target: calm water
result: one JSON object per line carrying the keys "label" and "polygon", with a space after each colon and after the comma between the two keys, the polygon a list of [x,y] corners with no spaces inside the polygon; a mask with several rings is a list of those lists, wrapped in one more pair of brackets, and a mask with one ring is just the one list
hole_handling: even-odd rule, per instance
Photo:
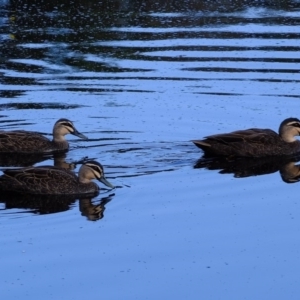
{"label": "calm water", "polygon": [[[8,198],[0,195],[0,256],[2,275],[0,294],[3,299],[97,299],[102,296],[106,299],[260,299],[295,299],[299,298],[300,252],[299,183],[294,183],[293,170],[298,170],[295,162],[263,161],[253,163],[235,162],[230,165],[199,164],[202,153],[189,141],[214,133],[252,127],[277,129],[282,120],[291,116],[300,117],[299,71],[300,67],[300,1],[255,1],[255,5],[248,6],[249,1],[185,1],[177,5],[170,1],[106,1],[100,4],[89,1],[75,1],[70,5],[64,1],[45,3],[41,1],[2,1],[0,5],[0,130],[22,129],[39,131],[50,137],[54,122],[61,117],[72,119],[78,130],[89,137],[88,142],[69,136],[71,148],[66,157],[37,161],[36,165],[79,162],[84,157],[97,159],[104,165],[107,179],[119,187],[112,191],[104,189],[95,199],[62,199],[53,202],[46,198]],[[2,169],[12,164],[6,157],[0,161]]]}

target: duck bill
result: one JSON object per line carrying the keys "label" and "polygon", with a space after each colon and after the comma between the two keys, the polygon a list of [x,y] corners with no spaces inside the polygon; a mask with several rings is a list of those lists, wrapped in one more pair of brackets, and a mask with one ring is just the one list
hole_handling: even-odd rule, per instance
{"label": "duck bill", "polygon": [[89,138],[87,137],[86,136],[75,129],[74,132],[70,133],[72,134],[82,139],[88,140],[87,139]]}
{"label": "duck bill", "polygon": [[110,182],[109,183],[105,177],[102,177],[98,180],[101,182],[105,185],[113,189],[114,188],[115,188]]}

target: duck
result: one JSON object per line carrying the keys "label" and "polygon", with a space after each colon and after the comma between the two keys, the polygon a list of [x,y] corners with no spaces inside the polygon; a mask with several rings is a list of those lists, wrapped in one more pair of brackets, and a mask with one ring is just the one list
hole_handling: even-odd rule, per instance
{"label": "duck", "polygon": [[68,169],[60,168],[53,166],[44,166],[30,167],[15,169],[7,169],[3,171],[4,175],[0,176],[0,191],[25,194],[46,195],[65,195],[88,196],[93,196],[98,195],[100,189],[98,185],[91,180],[96,179],[112,189],[115,187],[105,178],[103,167],[99,162],[93,160],[89,160],[82,164],[77,175]]}
{"label": "duck", "polygon": [[102,219],[104,216],[104,212],[106,208],[105,206],[111,199],[114,194],[113,194],[101,200],[99,204],[97,204],[93,203],[91,198],[80,198],[79,201],[79,209],[81,213],[81,215],[86,217],[88,221],[96,221]]}
{"label": "duck", "polygon": [[234,131],[229,133],[212,135],[208,136],[201,140],[192,140],[193,143],[204,151],[204,156],[209,157],[225,156],[232,157],[257,157],[280,156],[292,156],[298,154],[300,151],[300,141],[294,137],[300,135],[300,119],[291,117],[284,120],[280,124],[278,133],[270,129],[250,128],[250,129]]}
{"label": "duck", "polygon": [[87,137],[78,131],[75,127],[72,121],[65,118],[61,118],[54,124],[53,131],[53,139],[51,140],[36,132],[30,131],[21,130],[11,131],[0,131],[0,154],[4,154],[7,153],[11,154],[15,153],[26,154],[51,154],[56,153],[67,152],[69,148],[69,145],[64,135],[71,134],[83,139],[87,139]]}

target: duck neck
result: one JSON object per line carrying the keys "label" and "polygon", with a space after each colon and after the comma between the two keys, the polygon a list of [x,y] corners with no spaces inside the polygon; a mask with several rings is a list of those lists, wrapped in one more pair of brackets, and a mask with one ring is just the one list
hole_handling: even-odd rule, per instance
{"label": "duck neck", "polygon": [[286,135],[284,136],[282,136],[282,138],[285,142],[290,143],[297,141],[294,136]]}
{"label": "duck neck", "polygon": [[92,178],[91,178],[90,174],[91,176],[89,169],[84,165],[82,165],[80,169],[78,174],[78,178],[79,182],[85,184],[90,183]]}
{"label": "duck neck", "polygon": [[298,131],[296,131],[290,128],[281,128],[279,132],[279,134],[284,141],[288,143],[291,143],[296,141],[298,140],[294,137],[297,135],[299,135]]}
{"label": "duck neck", "polygon": [[63,140],[58,140],[54,139],[53,138],[52,143],[56,146],[54,147],[60,150],[67,150],[69,148],[69,144],[68,143],[65,139]]}

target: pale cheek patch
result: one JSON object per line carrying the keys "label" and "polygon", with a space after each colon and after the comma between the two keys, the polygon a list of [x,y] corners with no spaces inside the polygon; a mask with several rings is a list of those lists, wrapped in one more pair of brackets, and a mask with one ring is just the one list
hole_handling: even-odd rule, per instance
{"label": "pale cheek patch", "polygon": [[97,178],[101,178],[103,174],[102,170],[99,167],[92,164],[86,164],[87,167],[88,165],[91,169],[96,179]]}
{"label": "pale cheek patch", "polygon": [[95,177],[96,178],[101,178],[101,173],[99,172],[94,171]]}

